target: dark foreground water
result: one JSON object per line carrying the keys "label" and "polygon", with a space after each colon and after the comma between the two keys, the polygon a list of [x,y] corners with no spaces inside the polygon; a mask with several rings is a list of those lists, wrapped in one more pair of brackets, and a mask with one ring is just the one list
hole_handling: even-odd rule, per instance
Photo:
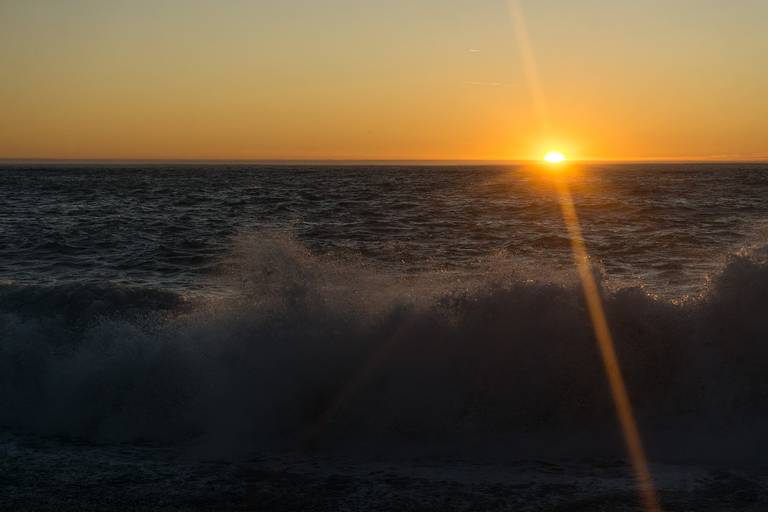
{"label": "dark foreground water", "polygon": [[[601,365],[573,269],[570,248],[551,181],[540,169],[507,167],[69,166],[1,167],[0,184],[0,504],[18,509],[361,510],[635,510],[637,506]],[[589,250],[602,285],[606,309],[663,500],[669,510],[765,510],[768,454],[768,266],[765,247],[768,212],[768,165],[680,165],[585,166],[567,173]]]}

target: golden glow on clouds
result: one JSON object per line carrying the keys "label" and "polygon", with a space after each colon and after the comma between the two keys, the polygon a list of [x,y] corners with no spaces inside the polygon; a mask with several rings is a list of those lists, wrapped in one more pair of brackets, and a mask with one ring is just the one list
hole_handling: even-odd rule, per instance
{"label": "golden glow on clouds", "polygon": [[[668,3],[550,0],[543,2],[523,1],[530,48],[538,63],[537,80],[547,105],[530,96],[514,25],[505,2],[449,1],[440,0],[372,2],[341,0],[293,3],[275,0],[216,2],[204,0],[101,0],[11,0],[0,2],[0,157],[77,158],[302,159],[539,159],[548,148],[557,147],[571,158],[767,158],[768,108],[768,68],[755,66],[768,51],[761,20],[768,18],[768,2],[745,0],[723,8],[719,3],[684,0]],[[546,109],[548,124],[541,127],[539,111]]]}

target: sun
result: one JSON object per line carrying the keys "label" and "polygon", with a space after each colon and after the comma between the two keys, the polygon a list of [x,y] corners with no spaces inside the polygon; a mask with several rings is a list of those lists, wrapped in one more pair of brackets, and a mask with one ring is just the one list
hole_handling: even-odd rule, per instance
{"label": "sun", "polygon": [[552,164],[558,164],[563,162],[566,160],[565,156],[561,152],[554,150],[550,150],[545,154],[543,158],[545,162]]}

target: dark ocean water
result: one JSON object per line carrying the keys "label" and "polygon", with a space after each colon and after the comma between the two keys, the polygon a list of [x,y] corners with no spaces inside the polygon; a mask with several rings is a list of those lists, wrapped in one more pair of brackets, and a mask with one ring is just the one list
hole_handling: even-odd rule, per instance
{"label": "dark ocean water", "polygon": [[[199,166],[70,166],[5,167],[0,174],[0,231],[3,263],[0,278],[9,283],[32,285],[74,283],[131,285],[180,291],[205,291],[212,286],[210,279],[242,238],[289,237],[316,255],[359,260],[390,273],[441,272],[476,273],[505,263],[555,269],[570,264],[570,247],[552,185],[541,176],[541,169],[506,167],[413,167]],[[646,287],[649,291],[669,296],[700,292],[711,274],[718,271],[727,255],[762,240],[768,225],[768,167],[761,165],[591,165],[574,172],[570,179],[590,251],[608,277]]]}
{"label": "dark ocean water", "polygon": [[[356,489],[396,489],[377,498],[397,509],[410,500],[436,503],[440,483],[408,473],[401,488],[370,461],[419,458],[501,464],[516,460],[518,476],[541,481],[541,466],[519,465],[519,460],[596,460],[573,469],[584,482],[549,482],[559,488],[505,487],[499,497],[546,504],[552,492],[567,502],[575,496],[614,496],[588,476],[624,478],[614,510],[634,501],[630,478],[619,470],[623,450],[552,181],[541,169],[517,167],[335,167],[224,165],[73,166],[6,166],[0,169],[0,452],[0,503],[34,509],[57,508],[55,496],[68,491],[73,507],[93,492],[69,488],[63,472],[78,474],[99,494],[134,475],[135,492],[155,503],[148,509],[200,509],[243,501],[243,482],[279,510],[312,509],[304,502],[282,508],[296,482],[322,493],[319,509],[355,509]],[[629,390],[652,463],[691,464],[696,469],[662,482],[662,497],[710,511],[691,495],[717,497],[713,484],[739,489],[741,510],[768,500],[762,476],[709,474],[705,464],[768,464],[768,314],[768,223],[768,166],[755,164],[637,165],[575,167],[567,176],[603,296]],[[329,475],[298,463],[319,453],[364,464],[342,470],[346,483],[327,484]],[[464,475],[455,496],[493,509],[497,496]],[[118,493],[125,509],[138,506],[127,488]],[[225,461],[262,457],[245,469]],[[196,457],[212,457],[224,466],[207,466]]]}

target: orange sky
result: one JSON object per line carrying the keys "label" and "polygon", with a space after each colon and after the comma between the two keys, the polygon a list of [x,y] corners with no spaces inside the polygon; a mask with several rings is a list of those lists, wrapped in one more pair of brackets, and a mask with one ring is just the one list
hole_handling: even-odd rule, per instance
{"label": "orange sky", "polygon": [[768,4],[765,0],[580,0],[520,0],[549,121],[543,129],[526,74],[509,0],[251,0],[67,0],[3,0],[0,4],[0,158],[151,159],[536,159],[551,145],[577,158],[622,159],[768,159],[768,72],[766,68]]}

